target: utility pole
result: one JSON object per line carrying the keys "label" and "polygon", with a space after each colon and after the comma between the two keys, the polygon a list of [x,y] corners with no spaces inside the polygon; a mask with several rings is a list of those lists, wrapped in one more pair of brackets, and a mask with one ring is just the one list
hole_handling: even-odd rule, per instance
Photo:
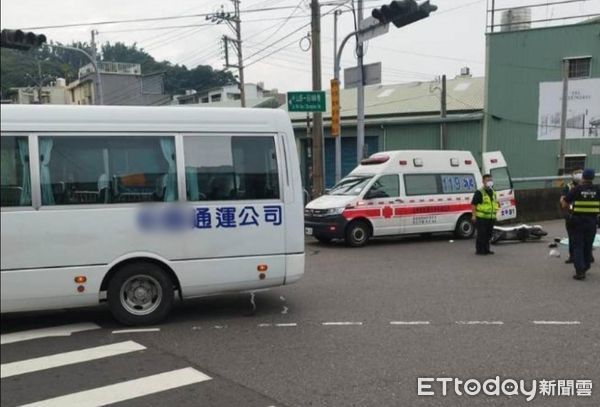
{"label": "utility pole", "polygon": [[447,94],[446,79],[446,75],[442,75],[441,103],[440,114],[441,118],[440,131],[440,149],[444,150],[448,148],[447,131],[447,125],[446,121],[447,113]]}
{"label": "utility pole", "polygon": [[92,29],[91,32],[91,45],[92,57],[96,62],[97,60],[97,50],[95,37],[98,33],[98,31],[94,29]]}
{"label": "utility pole", "polygon": [[37,85],[38,101],[39,104],[42,104],[42,90],[43,82],[41,66],[41,62],[38,58],[37,62],[38,72],[38,81]]}
{"label": "utility pole", "polygon": [[568,94],[568,83],[569,63],[569,59],[563,59],[562,74],[562,79],[563,85],[562,94],[561,117],[560,140],[559,164],[558,175],[564,175],[565,169],[565,161],[566,139],[567,112]]}
{"label": "utility pole", "polygon": [[96,36],[99,32],[93,28],[91,31],[91,57],[94,62],[93,66],[96,71],[96,76],[97,80],[96,81],[95,104],[103,105],[103,95],[102,97],[103,92],[101,88],[102,84],[101,83],[100,74],[98,70],[98,62],[96,40]]}
{"label": "utility pole", "polygon": [[[356,38],[357,46],[358,68],[357,106],[357,163],[359,164],[365,155],[364,142],[364,89],[363,44],[361,35],[357,35]],[[357,7],[357,25],[359,28],[363,20],[363,0],[358,0]]]}
{"label": "utility pole", "polygon": [[239,84],[240,93],[241,107],[246,107],[245,89],[244,74],[243,61],[242,50],[241,29],[240,6],[240,0],[232,0],[234,4],[235,10],[235,27],[236,35],[238,60]]}
{"label": "utility pole", "polygon": [[[236,38],[230,38],[226,36],[221,37],[224,43],[225,57],[225,67],[238,69],[239,77],[239,84],[241,107],[246,107],[245,86],[242,48],[241,29],[240,0],[232,0],[234,7],[234,15],[223,10],[223,5],[219,12],[206,16],[206,20],[209,20],[214,23],[218,24],[224,21],[226,22],[234,34]],[[238,59],[237,64],[229,64],[228,46],[229,42],[233,43],[237,54]]]}
{"label": "utility pole", "polygon": [[[312,178],[313,182],[313,199],[319,196],[324,192],[323,149],[323,121],[321,112],[313,112],[312,140],[313,155],[313,174]],[[318,0],[311,0],[311,28],[312,50],[312,73],[313,91],[322,91],[321,72],[320,23],[320,6]]]}

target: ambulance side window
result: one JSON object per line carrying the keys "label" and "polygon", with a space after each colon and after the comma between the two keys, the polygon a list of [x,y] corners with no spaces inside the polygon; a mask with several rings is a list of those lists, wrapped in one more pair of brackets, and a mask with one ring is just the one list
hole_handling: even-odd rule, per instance
{"label": "ambulance side window", "polygon": [[399,180],[399,176],[394,174],[395,175],[386,175],[379,177],[371,187],[368,192],[365,196],[365,199],[385,198],[392,197],[397,197],[400,195]]}

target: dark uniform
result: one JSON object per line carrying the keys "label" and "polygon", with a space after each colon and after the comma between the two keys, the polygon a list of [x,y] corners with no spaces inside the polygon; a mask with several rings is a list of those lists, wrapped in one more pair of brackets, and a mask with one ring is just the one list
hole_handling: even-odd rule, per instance
{"label": "dark uniform", "polygon": [[490,249],[490,242],[493,232],[493,228],[496,218],[496,213],[498,209],[498,203],[495,190],[489,188],[483,188],[476,191],[471,202],[471,204],[476,206],[476,228],[477,232],[476,243],[476,254],[484,255],[493,253]]}
{"label": "dark uniform", "polygon": [[572,190],[565,196],[564,200],[572,206],[572,213],[571,220],[573,231],[573,257],[576,273],[575,278],[584,280],[586,271],[589,270],[592,262],[592,254],[593,244],[597,228],[597,217],[600,212],[600,187],[587,183],[583,183]]}
{"label": "dark uniform", "polygon": [[[574,258],[573,247],[572,240],[573,242],[573,228],[571,220],[571,210],[569,209],[565,214],[565,227],[567,232],[569,244],[569,258],[566,262],[572,262]],[[578,183],[574,181],[571,181],[563,187],[561,192],[561,196],[566,197],[568,193],[576,187]]]}

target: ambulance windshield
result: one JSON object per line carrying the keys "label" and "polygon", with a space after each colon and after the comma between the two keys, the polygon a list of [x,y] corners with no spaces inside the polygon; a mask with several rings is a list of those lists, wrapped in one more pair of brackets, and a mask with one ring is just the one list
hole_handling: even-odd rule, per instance
{"label": "ambulance windshield", "polygon": [[329,193],[331,195],[343,195],[356,196],[360,194],[368,183],[373,177],[372,175],[364,176],[357,175],[355,176],[350,176],[343,179],[330,190]]}

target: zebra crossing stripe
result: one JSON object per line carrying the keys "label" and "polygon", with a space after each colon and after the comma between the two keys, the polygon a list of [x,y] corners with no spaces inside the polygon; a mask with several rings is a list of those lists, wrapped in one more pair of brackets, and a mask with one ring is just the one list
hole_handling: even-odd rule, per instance
{"label": "zebra crossing stripe", "polygon": [[3,364],[0,367],[0,377],[3,379],[9,377],[68,365],[90,361],[142,350],[147,348],[133,341],[127,341],[118,343],[62,353]]}
{"label": "zebra crossing stripe", "polygon": [[211,380],[211,377],[195,369],[189,367],[114,384],[35,402],[20,407],[62,407],[67,406],[90,407],[96,407],[128,400],[184,386]]}
{"label": "zebra crossing stripe", "polygon": [[73,333],[97,329],[101,327],[93,323],[76,323],[78,324],[73,324],[53,327],[31,330],[5,334],[0,335],[0,344],[2,345],[42,338],[51,337],[69,336]]}

